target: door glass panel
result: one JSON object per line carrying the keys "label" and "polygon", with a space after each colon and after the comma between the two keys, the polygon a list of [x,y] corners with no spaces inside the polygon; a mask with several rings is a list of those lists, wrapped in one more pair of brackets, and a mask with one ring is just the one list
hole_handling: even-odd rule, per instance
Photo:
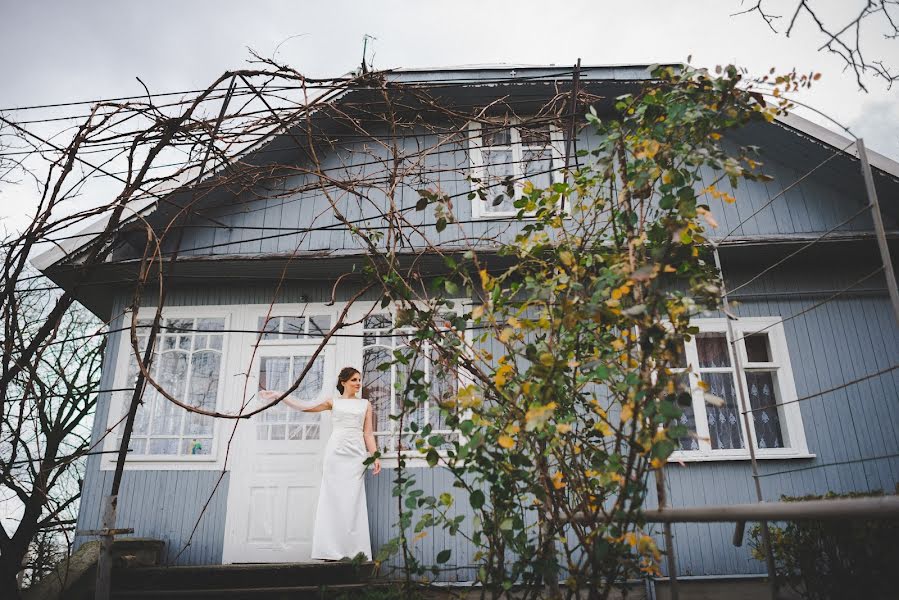
{"label": "door glass panel", "polygon": [[[320,440],[320,427],[321,413],[304,412],[282,403],[265,411],[256,417],[256,440],[279,441]],[[259,390],[287,391],[303,373],[309,363],[309,356],[263,356],[259,362]],[[321,354],[315,360],[291,396],[301,402],[306,402],[318,399],[322,394],[324,377],[324,358]]]}

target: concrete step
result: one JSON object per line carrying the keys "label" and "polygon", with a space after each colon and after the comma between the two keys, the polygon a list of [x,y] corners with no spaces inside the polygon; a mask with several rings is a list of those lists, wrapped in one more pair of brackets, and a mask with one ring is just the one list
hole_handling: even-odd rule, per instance
{"label": "concrete step", "polygon": [[146,567],[119,569],[113,571],[113,588],[117,593],[170,590],[174,591],[207,590],[304,588],[317,589],[323,586],[348,585],[364,583],[376,573],[374,563],[341,562],[265,564],[246,564],[162,567]]}

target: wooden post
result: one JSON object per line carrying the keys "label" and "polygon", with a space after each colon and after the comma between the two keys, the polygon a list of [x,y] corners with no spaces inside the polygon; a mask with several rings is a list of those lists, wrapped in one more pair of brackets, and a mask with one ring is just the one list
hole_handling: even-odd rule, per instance
{"label": "wooden post", "polygon": [[899,291],[886,238],[882,217],[871,168],[868,161],[866,149],[862,138],[858,138],[856,142],[867,195],[871,208],[874,229],[882,261],[888,291],[890,296],[896,322],[899,324]]}
{"label": "wooden post", "polygon": [[[756,497],[759,503],[764,502],[758,470],[752,424],[749,418],[749,405],[744,392],[744,375],[732,325],[730,308],[720,255],[717,246],[714,250],[715,263],[721,279],[723,307],[726,314],[727,338],[730,345],[733,364],[737,380],[736,385],[738,399],[742,415],[747,445],[749,450],[752,475],[755,487]],[[759,524],[766,556],[766,561],[770,586],[770,596],[772,600],[778,600],[778,585],[774,560],[767,521],[762,520]]]}
{"label": "wooden post", "polygon": [[[677,576],[677,567],[675,551],[673,543],[672,524],[666,521],[663,526],[666,549],[666,556],[668,567],[670,587],[670,596],[671,600],[679,600],[679,586]],[[656,487],[659,511],[667,507],[667,494],[665,486],[665,480],[664,465],[656,471]]]}

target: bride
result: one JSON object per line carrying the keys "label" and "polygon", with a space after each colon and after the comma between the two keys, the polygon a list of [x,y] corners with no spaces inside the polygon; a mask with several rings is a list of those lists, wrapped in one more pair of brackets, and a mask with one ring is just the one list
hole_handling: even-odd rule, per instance
{"label": "bride", "polygon": [[[354,557],[360,552],[370,558],[371,552],[364,482],[365,459],[376,450],[373,428],[372,408],[370,402],[356,397],[361,387],[361,373],[350,366],[339,371],[336,386],[341,396],[318,403],[302,402],[289,395],[281,401],[298,410],[313,412],[332,410],[332,431],[324,452],[322,478],[314,524],[311,557],[315,559],[336,560],[346,557]],[[282,396],[283,392],[261,389],[260,396],[265,400],[274,400]],[[372,474],[377,475],[381,469],[380,461],[375,459]]]}

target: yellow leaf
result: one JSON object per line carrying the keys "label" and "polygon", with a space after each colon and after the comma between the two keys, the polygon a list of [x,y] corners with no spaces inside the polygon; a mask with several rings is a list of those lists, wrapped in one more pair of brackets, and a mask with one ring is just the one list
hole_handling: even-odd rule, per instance
{"label": "yellow leaf", "polygon": [[522,187],[522,190],[525,195],[530,195],[534,190],[534,185],[529,181],[525,181],[525,182]]}
{"label": "yellow leaf", "polygon": [[633,407],[629,404],[624,404],[621,409],[620,418],[622,422],[629,421],[633,416]]}
{"label": "yellow leaf", "polygon": [[490,290],[492,287],[493,279],[486,270],[482,269],[479,272],[480,277],[482,286],[485,290]]}
{"label": "yellow leaf", "polygon": [[510,327],[505,327],[501,332],[499,336],[499,340],[503,343],[508,343],[514,333],[514,329]]}
{"label": "yellow leaf", "polygon": [[480,319],[483,315],[485,310],[483,305],[476,305],[472,310],[472,318],[476,319]]}
{"label": "yellow leaf", "polygon": [[498,437],[498,442],[500,446],[506,449],[510,449],[510,448],[514,447],[515,443],[514,439],[507,435],[502,435]]}
{"label": "yellow leaf", "polygon": [[542,365],[547,367],[551,367],[555,361],[554,356],[548,352],[544,352],[539,355],[539,360]]}
{"label": "yellow leaf", "polygon": [[570,432],[572,427],[568,424],[559,424],[555,427],[557,431],[562,434],[566,434]]}
{"label": "yellow leaf", "polygon": [[495,374],[494,379],[495,383],[498,387],[502,387],[506,384],[508,380],[508,375],[512,372],[512,368],[509,364],[504,364],[498,368]]}
{"label": "yellow leaf", "polygon": [[716,141],[721,139],[721,134],[712,132],[710,135],[711,138]]}
{"label": "yellow leaf", "polygon": [[665,271],[663,272],[670,273],[677,272],[676,268],[670,265],[665,265],[663,270]]}
{"label": "yellow leaf", "polygon": [[612,432],[611,427],[604,421],[599,421],[594,425],[594,429],[598,431],[602,436],[609,436]]}
{"label": "yellow leaf", "polygon": [[574,261],[573,255],[570,251],[564,250],[559,253],[559,257],[561,261],[565,266],[569,267],[573,265]]}
{"label": "yellow leaf", "polygon": [[672,182],[673,181],[673,177],[670,171],[665,171],[662,175],[662,180],[663,184],[668,184]]}
{"label": "yellow leaf", "polygon": [[555,472],[552,477],[552,484],[555,489],[560,489],[566,486],[566,484],[564,481],[564,475],[560,472]]}
{"label": "yellow leaf", "polygon": [[427,536],[427,530],[424,530],[420,532],[413,538],[413,543],[419,541],[425,537]]}

